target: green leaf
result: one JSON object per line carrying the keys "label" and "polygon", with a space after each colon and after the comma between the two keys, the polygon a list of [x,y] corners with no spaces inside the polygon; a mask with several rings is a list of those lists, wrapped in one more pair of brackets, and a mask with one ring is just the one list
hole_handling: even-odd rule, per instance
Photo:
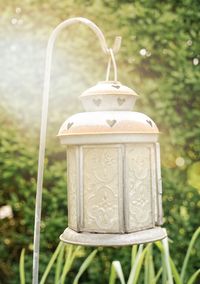
{"label": "green leaf", "polygon": [[125,282],[124,275],[122,270],[121,263],[118,261],[113,261],[111,267],[111,271],[110,275],[109,284],[115,284],[117,277],[120,279],[121,284],[125,284]]}
{"label": "green leaf", "polygon": [[170,264],[169,248],[168,242],[168,238],[167,237],[162,240],[162,241],[164,252],[164,257],[166,265],[168,279],[168,283],[171,284],[173,284],[173,278],[171,269]]}
{"label": "green leaf", "polygon": [[176,284],[182,284],[182,281],[179,274],[177,269],[172,259],[170,257],[170,264],[174,278]]}
{"label": "green leaf", "polygon": [[131,260],[131,267],[132,267],[135,261],[138,247],[137,245],[133,245],[132,247]]}
{"label": "green leaf", "polygon": [[163,269],[162,274],[162,284],[166,284],[167,282],[167,272],[165,260],[165,255],[164,254],[163,247],[161,253],[162,261],[162,265]]}
{"label": "green leaf", "polygon": [[25,253],[25,249],[23,248],[21,252],[20,259],[20,284],[25,284],[25,276],[24,261]]}
{"label": "green leaf", "polygon": [[78,272],[78,273],[75,278],[73,282],[73,284],[78,284],[80,278],[85,271],[88,267],[95,256],[97,252],[97,250],[94,250],[86,259],[81,266]]}
{"label": "green leaf", "polygon": [[159,279],[162,273],[163,269],[162,266],[157,273],[155,277],[155,282],[156,284]]}
{"label": "green leaf", "polygon": [[149,246],[149,247],[146,254],[145,259],[145,264],[144,262],[145,268],[145,284],[149,284],[150,283],[155,284],[155,275],[153,259],[152,254],[152,246]]}
{"label": "green leaf", "polygon": [[162,258],[163,274],[162,283],[165,284],[166,282],[170,284],[173,284],[173,277],[170,264],[169,247],[168,243],[168,239],[167,237],[160,241],[155,243],[157,247],[158,247],[162,254]]}
{"label": "green leaf", "polygon": [[193,284],[196,279],[197,279],[198,275],[200,275],[200,269],[198,269],[190,278],[188,282],[186,283],[189,284]]}
{"label": "green leaf", "polygon": [[58,256],[56,265],[55,278],[55,284],[58,284],[59,282],[59,281],[61,274],[63,262],[63,258],[65,249],[64,244],[61,248],[60,252]]}
{"label": "green leaf", "polygon": [[185,274],[187,267],[188,262],[190,257],[191,252],[196,240],[198,237],[200,233],[200,226],[195,232],[193,235],[188,248],[186,255],[184,259],[183,265],[181,271],[181,280],[184,281]]}
{"label": "green leaf", "polygon": [[62,283],[60,284],[64,284],[65,280],[67,275],[70,270],[74,260],[77,255],[78,251],[82,248],[79,246],[77,246],[74,251],[73,253],[73,250],[74,246],[72,245],[68,245],[66,248],[66,259],[65,263],[61,277],[60,282]]}
{"label": "green leaf", "polygon": [[133,284],[137,283],[137,282],[141,268],[143,261],[145,255],[147,250],[150,245],[146,245],[148,246],[143,250],[143,245],[142,243],[139,247],[134,264],[131,270],[128,280],[127,284]]}
{"label": "green leaf", "polygon": [[50,260],[43,275],[41,279],[40,284],[44,284],[49,273],[59,253],[61,249],[64,244],[61,242],[60,242],[57,247]]}

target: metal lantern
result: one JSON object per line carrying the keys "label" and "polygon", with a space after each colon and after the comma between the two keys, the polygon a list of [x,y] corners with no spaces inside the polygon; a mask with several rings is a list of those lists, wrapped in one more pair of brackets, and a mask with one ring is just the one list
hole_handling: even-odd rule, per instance
{"label": "metal lantern", "polygon": [[138,96],[135,91],[123,85],[117,81],[108,81],[100,82],[95,86],[87,90],[80,96],[85,112],[76,114],[67,119],[61,127],[58,135],[62,144],[66,145],[67,149],[68,191],[68,227],[60,237],[63,242],[86,245],[116,246],[150,242],[166,237],[166,231],[160,227],[162,223],[162,191],[160,165],[160,155],[158,139],[159,130],[151,118],[142,113],[131,111]]}

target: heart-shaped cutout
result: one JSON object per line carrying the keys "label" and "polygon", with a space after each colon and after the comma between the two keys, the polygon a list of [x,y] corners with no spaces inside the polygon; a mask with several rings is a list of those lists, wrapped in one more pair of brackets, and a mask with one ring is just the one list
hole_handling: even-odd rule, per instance
{"label": "heart-shaped cutout", "polygon": [[106,120],[107,124],[111,127],[113,127],[116,123],[118,121],[114,120]]}
{"label": "heart-shaped cutout", "polygon": [[101,102],[101,99],[93,99],[93,101],[96,106],[100,106]]}
{"label": "heart-shaped cutout", "polygon": [[152,127],[153,127],[152,121],[150,120],[146,120],[147,123]]}
{"label": "heart-shaped cutout", "polygon": [[113,85],[111,86],[117,89],[121,88],[120,87],[119,85]]}
{"label": "heart-shaped cutout", "polygon": [[125,98],[118,98],[117,100],[118,102],[119,107],[120,106],[125,102]]}
{"label": "heart-shaped cutout", "polygon": [[69,130],[72,126],[74,123],[73,122],[69,122],[67,125],[67,129]]}

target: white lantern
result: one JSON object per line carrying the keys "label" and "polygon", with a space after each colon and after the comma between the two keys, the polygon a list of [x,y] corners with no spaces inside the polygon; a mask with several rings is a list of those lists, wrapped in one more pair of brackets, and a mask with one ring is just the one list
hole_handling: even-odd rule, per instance
{"label": "white lantern", "polygon": [[160,156],[158,139],[159,131],[152,119],[142,113],[131,111],[138,96],[133,90],[116,81],[108,81],[100,82],[95,86],[85,91],[80,97],[86,112],[76,114],[67,119],[61,127],[58,135],[62,144],[67,146],[68,196],[68,227],[60,237],[63,242],[86,245],[116,246],[150,242],[166,238],[166,230],[161,228],[162,222],[162,191],[160,165]]}

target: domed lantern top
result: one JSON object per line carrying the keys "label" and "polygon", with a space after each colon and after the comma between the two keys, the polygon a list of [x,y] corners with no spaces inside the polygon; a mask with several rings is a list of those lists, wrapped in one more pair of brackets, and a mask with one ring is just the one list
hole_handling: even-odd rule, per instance
{"label": "domed lantern top", "polygon": [[123,85],[119,82],[111,81],[101,81],[96,85],[88,89],[80,96],[83,106],[86,111],[107,111],[105,110],[113,111],[111,110],[118,111],[132,111],[133,107],[138,96],[135,91]]}
{"label": "domed lantern top", "polygon": [[[145,139],[155,141],[157,136],[149,136],[148,134],[158,134],[159,132],[155,122],[147,116],[138,112],[132,112],[136,100],[138,96],[135,91],[123,85],[119,82],[109,81],[103,81],[85,91],[80,97],[80,99],[86,112],[76,114],[67,119],[62,126],[58,134],[61,140],[61,143],[72,143],[79,144],[80,142],[78,136],[85,136],[86,140],[84,141],[87,143],[98,141],[99,138],[94,136],[97,135],[108,134],[101,138],[107,143],[111,143],[128,139],[126,136],[119,136],[119,134],[142,134],[146,134],[148,135],[138,136],[139,139],[145,141]],[[82,143],[84,138],[81,138]]]}

